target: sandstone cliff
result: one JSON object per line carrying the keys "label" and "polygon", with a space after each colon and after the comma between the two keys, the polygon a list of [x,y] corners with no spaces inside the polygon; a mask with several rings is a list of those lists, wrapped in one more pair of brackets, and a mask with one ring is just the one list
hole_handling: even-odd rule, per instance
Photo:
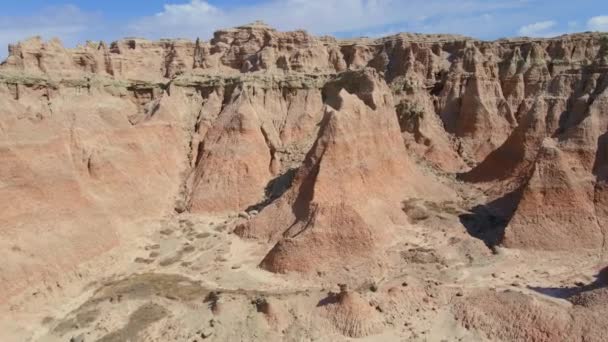
{"label": "sandstone cliff", "polygon": [[260,215],[241,229],[243,235],[267,239],[276,244],[261,264],[272,271],[310,271],[316,260],[294,260],[311,244],[320,244],[324,266],[329,268],[336,258],[365,257],[391,236],[390,225],[401,220],[400,200],[457,196],[435,177],[458,172],[463,181],[486,188],[493,200],[508,198],[506,209],[486,204],[506,224],[498,241],[509,247],[554,249],[603,248],[608,207],[605,199],[606,133],[608,102],[608,38],[596,32],[546,39],[516,39],[487,42],[459,36],[400,34],[380,39],[341,40],[312,36],[303,31],[279,32],[260,23],[217,32],[210,41],[124,39],[110,44],[91,42],[73,49],[64,48],[59,41],[35,38],[10,46],[8,59],[0,65],[0,155],[3,161],[0,171],[0,247],[14,263],[0,265],[0,299],[16,294],[29,283],[51,277],[114,247],[124,235],[139,233],[121,231],[123,223],[177,212],[210,213],[261,210]]}

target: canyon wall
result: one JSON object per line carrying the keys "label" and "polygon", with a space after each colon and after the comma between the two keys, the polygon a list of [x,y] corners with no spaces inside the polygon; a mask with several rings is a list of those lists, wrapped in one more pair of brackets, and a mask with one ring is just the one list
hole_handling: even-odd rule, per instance
{"label": "canyon wall", "polygon": [[[306,271],[308,261],[292,260],[315,241],[334,239],[355,243],[363,255],[392,233],[377,227],[402,222],[401,200],[458,196],[438,179],[453,174],[461,181],[486,190],[492,201],[483,205],[505,228],[495,241],[508,247],[552,249],[603,248],[608,207],[606,192],[606,142],[608,102],[608,37],[598,33],[583,33],[548,39],[514,39],[486,42],[460,36],[400,34],[379,39],[338,40],[330,37],[314,37],[303,31],[279,32],[259,23],[216,32],[210,41],[124,39],[110,44],[91,42],[73,49],[64,48],[59,41],[35,38],[9,46],[9,57],[0,66],[0,233],[0,245],[9,263],[0,264],[0,301],[17,293],[31,283],[51,278],[117,246],[130,223],[179,212],[219,213],[259,210],[261,216],[236,230],[245,237],[267,239],[277,245],[261,264],[273,271]],[[332,240],[323,246],[324,256],[343,256]],[[347,224],[358,239],[334,227]],[[293,224],[310,233],[295,238]]]}

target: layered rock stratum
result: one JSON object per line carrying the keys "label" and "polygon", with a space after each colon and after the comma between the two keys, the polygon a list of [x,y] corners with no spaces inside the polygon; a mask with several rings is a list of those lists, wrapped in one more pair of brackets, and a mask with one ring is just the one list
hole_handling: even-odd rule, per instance
{"label": "layered rock stratum", "polygon": [[[31,39],[9,46],[9,56],[0,66],[0,246],[5,262],[0,264],[0,302],[10,312],[27,312],[28,303],[49,302],[67,294],[70,285],[128,274],[132,277],[107,283],[70,315],[108,311],[105,325],[127,315],[96,306],[107,291],[126,296],[138,292],[138,300],[154,293],[177,291],[177,295],[166,294],[186,303],[205,295],[214,315],[237,322],[238,306],[261,294],[274,299],[255,302],[266,322],[244,322],[257,328],[237,336],[232,330],[213,327],[216,339],[289,339],[302,334],[314,340],[312,330],[333,331],[341,337],[421,338],[422,331],[389,329],[412,315],[417,306],[421,316],[432,317],[438,306],[458,329],[442,333],[472,340],[485,338],[512,341],[599,340],[606,323],[585,298],[604,300],[603,288],[581,293],[570,309],[537,301],[534,291],[495,293],[496,286],[509,286],[509,276],[482,278],[494,268],[527,257],[537,270],[555,260],[583,264],[589,274],[597,272],[605,260],[607,224],[608,34],[582,33],[546,39],[521,38],[486,41],[455,35],[399,34],[378,39],[339,40],[331,37],[315,37],[303,31],[280,32],[260,23],[217,31],[211,41],[125,39],[111,43],[93,42],[67,49],[57,40]],[[92,328],[84,323],[71,330],[61,320],[38,332],[14,327],[10,336],[58,339],[76,331],[111,340],[138,338],[143,340],[190,339],[192,334],[165,336],[161,332],[190,311],[155,300],[129,315],[148,319],[104,337],[111,327]],[[347,282],[357,290],[311,307],[296,285],[285,293],[276,289],[282,282],[307,284],[308,295],[337,282]],[[500,313],[504,306],[535,313],[523,322],[528,332],[515,334],[506,327],[522,317]],[[229,271],[217,265],[232,259],[250,266],[241,280],[219,280]],[[546,277],[528,274],[530,282],[569,281],[578,275],[548,270]],[[145,267],[115,266],[144,246],[150,257],[135,259]],[[197,255],[171,272],[191,280],[158,275],[158,267],[169,267],[188,255]],[[232,292],[239,300],[222,303],[215,292]],[[195,246],[204,234],[213,234],[217,244]],[[467,288],[473,286],[495,288],[469,297]],[[154,290],[124,290],[133,283],[155,286]],[[581,335],[555,328],[563,323],[585,332]],[[415,269],[421,273],[409,287],[404,280]],[[432,334],[443,330],[417,322]],[[296,325],[293,316],[311,320]],[[465,302],[454,300],[454,287]],[[451,284],[446,289],[431,277]],[[478,306],[466,304],[467,300],[484,302]],[[359,293],[371,285],[373,294]],[[221,233],[206,232],[205,224]],[[44,298],[26,299],[33,293]]]}

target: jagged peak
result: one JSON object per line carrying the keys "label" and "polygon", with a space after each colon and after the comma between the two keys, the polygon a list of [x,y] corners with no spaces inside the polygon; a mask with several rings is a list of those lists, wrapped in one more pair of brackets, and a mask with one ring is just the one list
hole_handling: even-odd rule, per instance
{"label": "jagged peak", "polygon": [[270,29],[274,30],[272,27],[263,21],[261,20],[257,20],[250,23],[236,27],[237,29],[254,28],[259,28]]}

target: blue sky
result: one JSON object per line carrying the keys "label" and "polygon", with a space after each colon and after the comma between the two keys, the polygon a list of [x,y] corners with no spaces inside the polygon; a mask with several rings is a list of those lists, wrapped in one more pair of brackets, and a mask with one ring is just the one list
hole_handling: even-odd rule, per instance
{"label": "blue sky", "polygon": [[6,2],[0,15],[0,57],[5,57],[7,44],[39,34],[45,38],[59,37],[68,47],[89,40],[103,40],[110,41],[129,36],[143,37],[152,39],[177,37],[209,39],[215,29],[235,26],[260,19],[281,30],[305,29],[315,34],[331,34],[340,37],[363,36],[381,36],[403,31],[427,33],[455,33],[486,39],[515,36],[550,36],[573,32],[588,31],[608,31],[608,0],[381,0],[194,0],[90,1],[78,0],[22,0]]}

